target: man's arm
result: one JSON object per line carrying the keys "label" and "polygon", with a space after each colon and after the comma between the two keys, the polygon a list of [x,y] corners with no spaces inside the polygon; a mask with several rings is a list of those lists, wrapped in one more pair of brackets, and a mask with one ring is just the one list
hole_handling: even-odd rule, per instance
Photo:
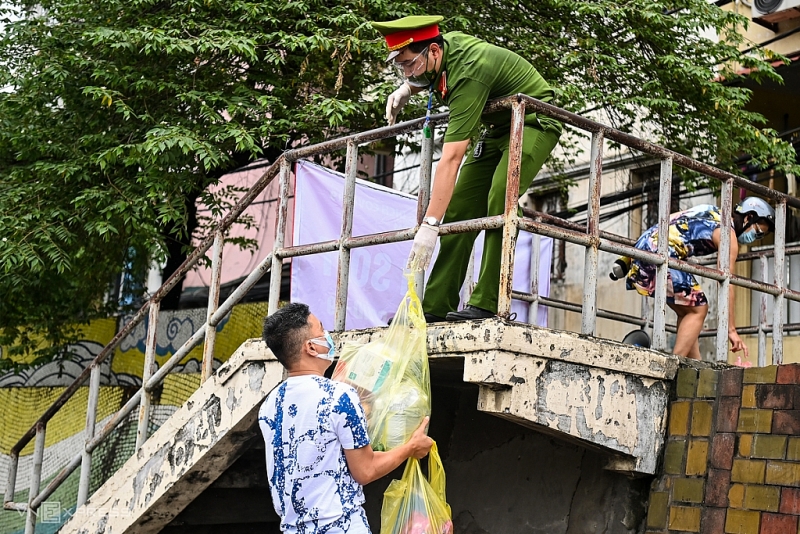
{"label": "man's arm", "polygon": [[426,216],[432,216],[441,222],[443,218],[453,194],[459,168],[463,159],[470,141],[444,142],[441,158],[437,165],[431,197]]}
{"label": "man's arm", "polygon": [[402,462],[411,457],[421,459],[429,452],[433,442],[425,433],[430,418],[425,417],[422,423],[414,432],[408,442],[390,451],[382,452],[374,451],[370,445],[357,449],[344,449],[346,460],[354,479],[361,485],[365,485],[386,475],[403,463]]}

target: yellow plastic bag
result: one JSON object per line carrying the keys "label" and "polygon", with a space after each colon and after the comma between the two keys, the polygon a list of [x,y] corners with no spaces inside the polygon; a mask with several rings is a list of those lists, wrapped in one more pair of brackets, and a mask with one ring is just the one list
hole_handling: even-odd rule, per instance
{"label": "yellow plastic bag", "polygon": [[425,416],[430,415],[431,405],[430,380],[427,353],[427,326],[419,299],[414,289],[413,275],[408,274],[408,289],[384,338],[365,344],[345,344],[332,378],[349,384],[357,390],[367,417],[368,431],[373,449],[380,451],[389,450],[405,443],[420,424]]}
{"label": "yellow plastic bag", "polygon": [[401,480],[393,480],[385,491],[381,515],[381,527],[380,534],[453,534],[453,529],[451,508],[446,503],[444,471],[435,441],[429,455],[429,478],[423,475],[419,460],[412,458],[408,460]]}

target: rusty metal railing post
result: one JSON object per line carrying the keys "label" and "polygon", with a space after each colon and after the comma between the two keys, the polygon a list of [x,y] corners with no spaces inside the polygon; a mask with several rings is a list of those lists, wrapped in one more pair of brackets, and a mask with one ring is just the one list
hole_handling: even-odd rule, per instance
{"label": "rusty metal railing post", "polygon": [[532,300],[529,304],[528,315],[528,323],[538,326],[538,309],[540,297],[539,296],[539,276],[540,258],[541,236],[535,233],[532,236],[532,243],[530,271],[530,291],[532,296]]}
{"label": "rusty metal railing post", "polygon": [[604,135],[602,131],[592,133],[590,157],[589,194],[587,209],[587,223],[586,230],[591,240],[591,244],[585,248],[584,280],[582,306],[581,333],[595,336],[597,304],[597,281],[599,248],[599,226],[603,147]]}
{"label": "rusty metal railing post", "polygon": [[718,253],[718,269],[722,271],[724,278],[718,285],[718,314],[716,342],[716,361],[726,362],[728,357],[728,329],[731,319],[729,315],[730,291],[730,278],[732,270],[730,259],[730,222],[732,218],[732,211],[733,181],[728,179],[723,182],[721,190],[721,206],[720,245]]}
{"label": "rusty metal railing post", "polygon": [[25,526],[25,534],[34,534],[38,507],[33,507],[32,504],[34,500],[38,495],[40,487],[44,451],[45,445],[46,425],[42,423],[38,423],[36,429],[36,436],[34,448],[32,471]]}
{"label": "rusty metal railing post", "polygon": [[512,103],[512,115],[509,144],[509,161],[508,165],[504,217],[501,263],[500,272],[500,285],[498,295],[498,306],[497,315],[503,318],[508,318],[511,312],[515,247],[518,230],[519,191],[521,167],[522,141],[524,129],[525,105],[521,98]]}
{"label": "rusty metal railing post", "polygon": [[671,201],[672,159],[666,158],[661,160],[660,177],[658,238],[657,249],[659,256],[663,259],[663,263],[657,266],[656,271],[655,299],[653,323],[653,348],[662,351],[668,351],[666,331],[667,289],[669,267],[668,263],[670,254],[669,241],[669,232]]}
{"label": "rusty metal railing post", "polygon": [[16,478],[19,462],[19,454],[13,450],[9,456],[9,459],[6,487],[4,495],[4,509],[6,509],[6,504],[14,502],[14,496],[16,485]]}
{"label": "rusty metal railing post", "polygon": [[148,438],[148,431],[152,393],[146,387],[154,371],[156,350],[158,323],[160,307],[160,302],[153,302],[150,307],[149,312],[148,325],[146,341],[145,356],[142,374],[142,381],[135,450],[138,450]]}
{"label": "rusty metal railing post", "polygon": [[270,315],[278,309],[280,298],[282,271],[283,258],[278,252],[284,245],[286,231],[288,218],[288,200],[290,188],[291,170],[292,163],[289,159],[285,158],[281,160],[279,180],[279,203],[278,218],[272,255],[269,292],[269,297],[268,314]]}
{"label": "rusty metal railing post", "polygon": [[[421,161],[419,173],[419,181],[416,224],[421,224],[429,205],[431,192],[432,172],[432,168],[435,138],[435,127],[432,123],[430,126],[430,137],[423,136],[421,145]],[[424,272],[420,271],[415,273],[415,289],[420,299],[424,297]]]}
{"label": "rusty metal railing post", "polygon": [[[212,250],[212,269],[207,308],[207,322],[209,322],[216,311],[219,304],[220,286],[224,237],[223,233],[219,228],[215,232],[214,242]],[[201,385],[209,378],[213,372],[214,352],[216,337],[216,328],[209,327],[206,332],[206,336],[204,342],[204,346],[201,373]]]}
{"label": "rusty metal railing post", "polygon": [[337,282],[335,301],[334,328],[337,332],[345,329],[347,301],[348,294],[351,257],[351,251],[346,241],[352,236],[358,157],[358,145],[352,141],[347,144],[345,175],[345,182],[342,209],[342,221],[338,261]]}
{"label": "rusty metal railing post", "polygon": [[[787,209],[785,198],[776,204],[774,251],[774,285],[781,290],[786,289],[785,248],[786,213]],[[783,319],[784,293],[780,292],[774,296],[772,329],[773,351],[772,364],[783,364]]]}
{"label": "rusty metal railing post", "polygon": [[100,380],[101,376],[100,365],[93,365],[91,371],[89,385],[89,393],[87,405],[85,433],[84,444],[81,457],[81,468],[79,482],[78,494],[76,504],[77,509],[82,506],[88,498],[90,486],[92,452],[86,450],[86,445],[93,439],[95,432],[96,419],[100,388]]}
{"label": "rusty metal railing post", "polygon": [[[757,363],[760,368],[766,366],[766,330],[768,326],[767,319],[767,311],[769,295],[766,293],[760,293],[760,299],[758,333],[758,356]],[[758,257],[761,274],[761,281],[765,283],[769,282],[768,271],[768,260],[766,256],[762,255]]]}

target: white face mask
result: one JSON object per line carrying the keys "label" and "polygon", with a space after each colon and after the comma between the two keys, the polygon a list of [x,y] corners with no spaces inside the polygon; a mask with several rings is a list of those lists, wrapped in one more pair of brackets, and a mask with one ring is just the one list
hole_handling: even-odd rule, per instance
{"label": "white face mask", "polygon": [[326,346],[328,349],[328,353],[317,353],[317,357],[330,361],[333,361],[335,357],[335,345],[332,336],[326,331],[322,337],[314,338],[310,340],[311,343],[322,346]]}
{"label": "white face mask", "polygon": [[[426,88],[430,86],[433,81],[427,72],[429,63],[428,58],[429,48],[427,47],[421,52],[411,59],[401,62],[392,62],[400,75],[413,87],[421,87]],[[413,74],[420,69],[422,69],[419,74]],[[406,74],[407,70],[412,74]]]}

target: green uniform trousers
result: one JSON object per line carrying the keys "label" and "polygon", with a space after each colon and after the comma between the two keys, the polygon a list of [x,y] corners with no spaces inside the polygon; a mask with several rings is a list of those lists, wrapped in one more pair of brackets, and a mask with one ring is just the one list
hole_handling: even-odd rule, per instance
{"label": "green uniform trousers", "polygon": [[[509,154],[509,133],[495,137],[485,137],[482,156],[476,159],[471,152],[461,169],[452,198],[443,220],[446,223],[503,214],[504,210]],[[425,312],[441,317],[452,311],[456,311],[460,300],[459,293],[464,281],[477,232],[446,235],[440,238],[440,249],[425,290],[423,305]],[[479,278],[468,304],[497,313],[502,243],[502,229],[486,231]],[[524,129],[519,196],[525,192],[557,143],[561,133],[526,126]]]}

